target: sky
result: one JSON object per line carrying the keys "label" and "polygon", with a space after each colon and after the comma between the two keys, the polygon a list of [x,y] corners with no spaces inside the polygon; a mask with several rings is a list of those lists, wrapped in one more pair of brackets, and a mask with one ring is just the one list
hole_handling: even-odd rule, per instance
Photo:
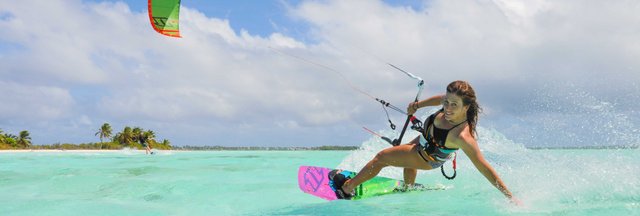
{"label": "sky", "polygon": [[[631,145],[640,145],[639,84],[640,80],[640,1],[564,1],[472,0],[378,1],[374,0],[328,1],[221,1],[183,0],[180,15],[181,38],[166,37],[155,32],[149,22],[146,1],[84,0],[16,1],[0,0],[0,129],[13,135],[28,129],[35,144],[99,142],[95,134],[103,123],[110,123],[116,132],[127,126],[155,130],[159,140],[168,139],[173,145],[282,146],[358,145],[372,136],[361,128],[389,131],[386,114],[379,104],[354,90],[353,86],[404,109],[417,93],[416,81],[387,65],[391,63],[424,79],[422,98],[443,93],[447,84],[455,80],[466,80],[474,87],[483,110],[479,123],[481,130],[495,131],[518,143],[531,147]],[[401,125],[406,117],[389,109],[389,115],[396,125]],[[429,114],[425,109],[417,114],[423,117]]]}

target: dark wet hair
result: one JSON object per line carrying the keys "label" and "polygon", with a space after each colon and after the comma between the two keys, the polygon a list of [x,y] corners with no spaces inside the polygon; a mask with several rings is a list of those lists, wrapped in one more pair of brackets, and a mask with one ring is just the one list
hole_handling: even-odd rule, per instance
{"label": "dark wet hair", "polygon": [[464,106],[469,106],[469,109],[467,111],[467,119],[469,126],[469,133],[475,138],[477,133],[476,128],[478,119],[478,115],[482,110],[477,102],[476,94],[474,90],[468,82],[459,80],[451,83],[447,86],[447,93],[452,93],[462,98]]}

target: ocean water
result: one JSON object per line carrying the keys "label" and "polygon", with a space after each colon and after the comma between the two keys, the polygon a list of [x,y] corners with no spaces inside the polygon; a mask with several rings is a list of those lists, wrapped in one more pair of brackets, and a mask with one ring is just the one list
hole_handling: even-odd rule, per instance
{"label": "ocean water", "polygon": [[[97,153],[49,152],[0,153],[0,211],[2,215],[336,215],[599,215],[640,215],[640,161],[638,149],[600,150],[530,150],[510,141],[496,131],[481,129],[480,134],[480,145],[487,160],[493,165],[512,192],[524,203],[520,207],[508,202],[473,166],[465,155],[458,155],[458,176],[452,181],[443,178],[439,170],[419,172],[417,182],[425,184],[440,184],[446,186],[447,190],[395,194],[354,201],[326,201],[299,191],[296,178],[298,166],[310,165],[358,170],[378,151],[388,145],[374,138],[363,142],[360,150],[348,151],[221,151],[187,152],[160,151],[154,155],[146,155],[137,151],[101,152]],[[402,179],[401,170],[397,168],[385,168],[380,175]],[[450,169],[452,164],[448,163],[444,166]]]}

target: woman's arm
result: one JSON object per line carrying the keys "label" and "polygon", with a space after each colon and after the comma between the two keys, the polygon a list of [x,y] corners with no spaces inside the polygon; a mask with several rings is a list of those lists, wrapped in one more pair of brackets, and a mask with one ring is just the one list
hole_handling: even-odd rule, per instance
{"label": "woman's arm", "polygon": [[410,103],[407,109],[408,114],[412,115],[414,113],[419,109],[423,107],[430,106],[437,106],[442,104],[442,100],[444,96],[445,95],[436,95],[421,101],[415,102]]}
{"label": "woman's arm", "polygon": [[475,138],[471,137],[462,138],[463,143],[460,147],[473,163],[477,170],[483,174],[485,178],[499,190],[508,198],[514,200],[511,192],[507,188],[503,181],[499,178],[498,174],[484,158],[476,142]]}

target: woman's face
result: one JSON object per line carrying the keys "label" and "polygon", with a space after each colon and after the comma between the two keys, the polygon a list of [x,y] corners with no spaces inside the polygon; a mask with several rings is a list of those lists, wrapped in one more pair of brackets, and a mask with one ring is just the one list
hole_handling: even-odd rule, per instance
{"label": "woman's face", "polygon": [[466,113],[468,109],[468,106],[464,106],[463,103],[462,97],[459,96],[453,93],[446,93],[445,97],[443,99],[444,117],[447,121],[452,122],[456,122],[461,121],[466,118]]}

